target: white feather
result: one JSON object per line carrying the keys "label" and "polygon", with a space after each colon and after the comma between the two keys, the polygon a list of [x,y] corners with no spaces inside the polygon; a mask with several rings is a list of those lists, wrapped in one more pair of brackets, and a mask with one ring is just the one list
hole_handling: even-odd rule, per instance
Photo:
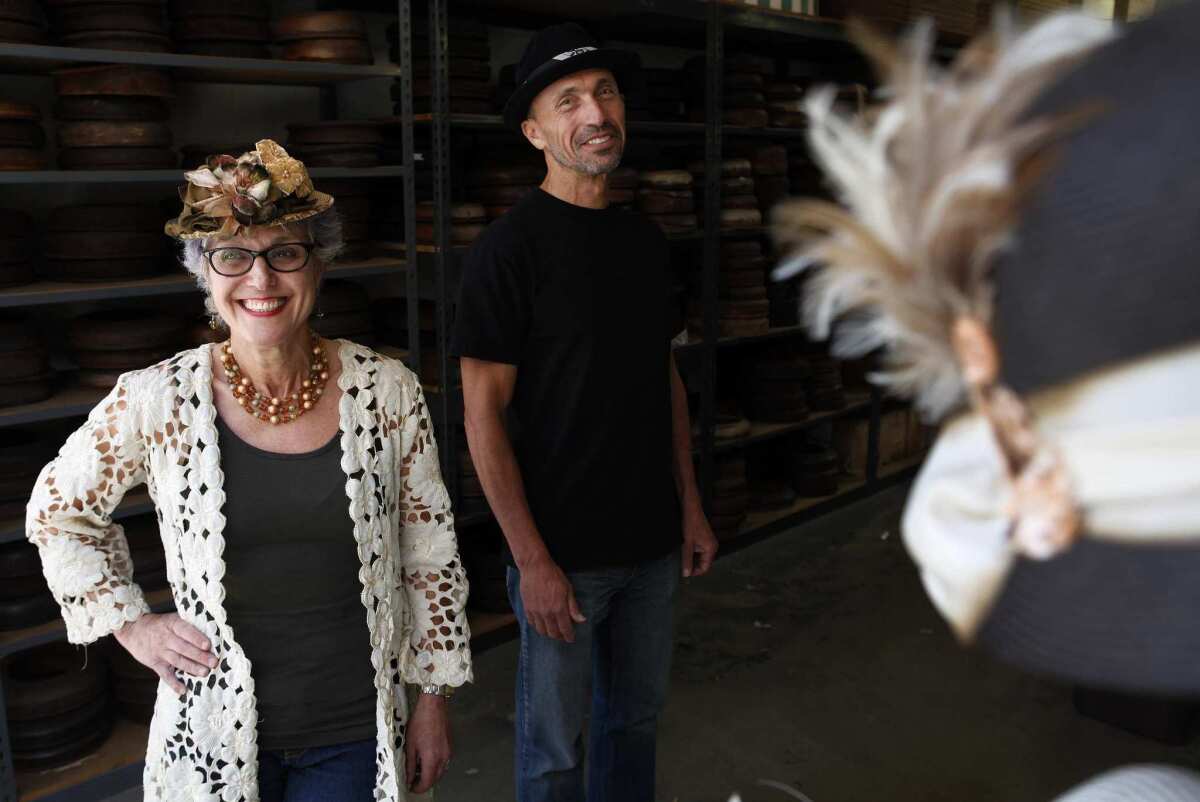
{"label": "white feather", "polygon": [[992,34],[994,47],[964,50],[963,61],[944,69],[930,60],[935,32],[926,21],[916,26],[887,67],[889,78],[876,97],[888,98],[868,124],[862,119],[837,112],[833,87],[816,88],[806,99],[810,153],[854,223],[803,204],[781,205],[774,215],[774,232],[781,245],[791,250],[772,274],[780,281],[809,271],[801,312],[811,335],[822,340],[833,332],[832,353],[852,359],[886,347],[884,367],[872,379],[895,392],[912,397],[928,419],[940,418],[963,402],[964,386],[950,341],[950,326],[964,312],[989,321],[992,296],[989,269],[996,254],[1011,237],[1008,219],[987,219],[994,204],[1011,202],[1015,160],[1046,144],[1057,129],[1043,123],[1022,121],[1022,115],[1044,87],[1113,34],[1111,25],[1077,13],[1062,13],[1021,33],[1006,15],[997,15]]}

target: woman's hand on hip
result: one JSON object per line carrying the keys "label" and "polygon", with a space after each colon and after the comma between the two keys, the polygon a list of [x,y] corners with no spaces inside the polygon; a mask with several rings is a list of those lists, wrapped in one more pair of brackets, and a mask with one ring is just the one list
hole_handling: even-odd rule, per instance
{"label": "woman's hand on hip", "polygon": [[114,637],[137,661],[150,668],[180,696],[185,692],[185,687],[176,674],[176,670],[200,677],[206,676],[218,661],[211,651],[211,642],[202,632],[175,613],[160,614],[146,613],[136,620],[128,623],[114,633]]}
{"label": "woman's hand on hip", "polygon": [[413,793],[420,794],[429,790],[442,778],[447,770],[452,752],[447,700],[440,696],[429,694],[420,694],[406,728],[406,785]]}

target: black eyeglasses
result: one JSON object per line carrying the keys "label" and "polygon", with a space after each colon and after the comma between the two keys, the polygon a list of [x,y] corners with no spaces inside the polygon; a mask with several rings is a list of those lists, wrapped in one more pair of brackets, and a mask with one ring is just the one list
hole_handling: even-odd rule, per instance
{"label": "black eyeglasses", "polygon": [[294,272],[306,267],[316,243],[292,242],[276,244],[265,250],[257,251],[236,247],[219,247],[204,252],[209,264],[215,272],[226,277],[237,277],[249,272],[258,256],[264,257],[269,268],[277,272]]}

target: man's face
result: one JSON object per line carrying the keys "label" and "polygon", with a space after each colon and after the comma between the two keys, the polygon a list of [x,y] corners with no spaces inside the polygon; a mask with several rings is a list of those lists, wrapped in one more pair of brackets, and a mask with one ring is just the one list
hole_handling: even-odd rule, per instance
{"label": "man's face", "polygon": [[618,166],[622,156],[625,138],[624,102],[612,73],[605,69],[592,69],[569,75],[548,86],[535,97],[530,107],[530,115],[522,125],[522,130],[535,147],[549,153],[558,164],[567,169],[591,176],[606,174]]}

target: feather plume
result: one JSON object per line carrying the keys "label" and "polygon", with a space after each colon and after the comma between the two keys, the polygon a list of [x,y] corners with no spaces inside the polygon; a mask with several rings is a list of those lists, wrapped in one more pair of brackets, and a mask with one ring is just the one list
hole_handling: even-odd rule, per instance
{"label": "feather plume", "polygon": [[780,280],[817,267],[807,284],[802,312],[812,336],[825,340],[838,322],[832,346],[834,355],[851,359],[885,347],[882,369],[872,379],[897,394],[913,398],[927,419],[937,420],[966,401],[966,387],[951,338],[954,321],[967,316],[990,326],[993,293],[990,271],[998,253],[1007,245],[1022,201],[1044,167],[1052,144],[1093,110],[1085,110],[1044,119],[1024,120],[1023,115],[1046,86],[1113,34],[1111,24],[1076,13],[1063,12],[1021,33],[1008,15],[998,14],[992,30],[965,48],[948,68],[931,61],[933,27],[923,20],[898,47],[860,24],[851,33],[881,73],[883,103],[859,119],[835,112],[833,87],[815,89],[806,100],[811,150],[842,206],[819,200],[791,201],[775,208],[772,234],[788,256],[773,274]]}

